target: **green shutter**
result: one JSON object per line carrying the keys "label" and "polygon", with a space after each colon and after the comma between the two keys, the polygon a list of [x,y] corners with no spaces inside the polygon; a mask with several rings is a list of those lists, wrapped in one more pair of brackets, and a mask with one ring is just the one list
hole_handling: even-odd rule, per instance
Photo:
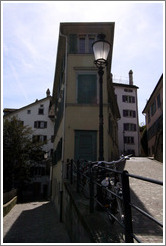
{"label": "green shutter", "polygon": [[92,104],[97,103],[97,76],[94,74],[79,74],[78,77],[77,101],[79,103],[83,103]]}
{"label": "green shutter", "polygon": [[69,37],[69,53],[72,54],[76,54],[77,52],[77,35],[75,34],[70,34]]}
{"label": "green shutter", "polygon": [[76,160],[81,159],[87,160],[94,161],[98,158],[96,158],[97,148],[97,132],[95,131],[75,131],[75,158]]}

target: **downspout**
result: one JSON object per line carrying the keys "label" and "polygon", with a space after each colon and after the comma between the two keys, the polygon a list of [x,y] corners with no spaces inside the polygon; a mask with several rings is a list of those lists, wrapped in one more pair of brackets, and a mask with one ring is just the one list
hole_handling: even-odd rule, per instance
{"label": "downspout", "polygon": [[63,178],[64,172],[64,160],[65,144],[65,117],[66,111],[65,113],[66,107],[66,89],[67,73],[67,36],[62,34],[60,30],[60,32],[59,35],[65,38],[66,39],[65,56],[65,73],[64,90],[64,112],[63,123],[62,140],[62,160],[61,171],[61,175],[60,192],[60,222],[64,221],[63,220],[62,218],[63,212],[63,180],[64,176]]}

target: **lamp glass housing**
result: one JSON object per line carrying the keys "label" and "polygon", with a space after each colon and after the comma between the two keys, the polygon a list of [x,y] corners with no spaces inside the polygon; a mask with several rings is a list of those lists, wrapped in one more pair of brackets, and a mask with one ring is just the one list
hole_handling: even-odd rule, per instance
{"label": "lamp glass housing", "polygon": [[93,48],[95,59],[96,60],[102,59],[103,60],[107,60],[107,59],[109,52],[110,48],[110,44],[104,41],[96,41],[93,46]]}
{"label": "lamp glass housing", "polygon": [[110,49],[110,43],[104,40],[97,40],[97,41],[93,43],[93,50],[95,59],[95,63],[102,66],[102,65],[106,64],[108,56]]}

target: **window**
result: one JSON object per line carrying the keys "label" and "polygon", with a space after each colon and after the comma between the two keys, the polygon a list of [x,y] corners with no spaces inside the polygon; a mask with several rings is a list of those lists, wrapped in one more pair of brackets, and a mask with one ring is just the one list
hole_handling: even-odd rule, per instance
{"label": "window", "polygon": [[92,47],[92,43],[96,40],[96,36],[98,35],[94,34],[79,34],[81,35],[74,34],[70,34],[69,37],[69,53],[72,54],[77,54],[81,53],[79,54],[89,53],[93,53]]}
{"label": "window", "polygon": [[80,39],[79,37],[79,53],[85,53],[85,38],[81,37]]}
{"label": "window", "polygon": [[97,74],[78,74],[77,79],[77,103],[92,104],[96,104],[97,102]]}
{"label": "window", "polygon": [[93,53],[92,45],[95,40],[95,38],[93,37],[89,37],[89,53]]}
{"label": "window", "polygon": [[136,111],[132,110],[123,110],[123,117],[128,117],[135,118],[136,116]]}
{"label": "window", "polygon": [[47,128],[47,122],[45,121],[35,121],[34,124],[34,128]]}
{"label": "window", "polygon": [[134,144],[134,137],[129,136],[125,136],[124,139],[124,143],[127,144]]}
{"label": "window", "polygon": [[156,110],[156,99],[151,106],[151,116],[153,116],[155,114]]}
{"label": "window", "polygon": [[31,114],[31,110],[27,110],[27,114]]}
{"label": "window", "polygon": [[97,158],[97,131],[91,131],[81,130],[83,131],[76,130],[75,133],[75,160],[81,159],[95,161]]}
{"label": "window", "polygon": [[148,124],[150,121],[150,111],[148,111]]}
{"label": "window", "polygon": [[124,123],[124,131],[136,131],[136,124],[130,123]]}
{"label": "window", "polygon": [[134,96],[122,95],[122,101],[128,103],[135,103],[135,97]]}
{"label": "window", "polygon": [[54,135],[52,135],[51,138],[51,143],[54,143]]}
{"label": "window", "polygon": [[33,135],[32,139],[34,143],[35,142],[41,142],[45,143],[47,140],[47,136],[45,135]]}
{"label": "window", "polygon": [[43,108],[39,108],[38,110],[38,114],[41,115],[45,114],[44,113],[44,109]]}
{"label": "window", "polygon": [[160,98],[160,94],[158,94],[157,99],[157,107],[160,108],[161,104]]}

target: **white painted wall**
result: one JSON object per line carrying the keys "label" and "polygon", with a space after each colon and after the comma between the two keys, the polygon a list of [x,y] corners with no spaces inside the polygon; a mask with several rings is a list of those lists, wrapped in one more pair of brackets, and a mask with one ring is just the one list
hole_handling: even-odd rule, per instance
{"label": "white painted wall", "polygon": [[[135,88],[131,87],[132,91],[133,92],[125,92],[124,89],[128,89],[130,88],[124,85],[124,87],[121,85],[119,86],[114,83],[115,93],[117,96],[117,100],[121,117],[121,118],[118,122],[118,135],[119,149],[119,153],[120,155],[124,153],[124,149],[126,150],[130,149],[134,149],[135,151],[135,155],[138,156],[139,154],[139,131],[138,116],[137,97],[137,88]],[[136,131],[124,131],[123,124],[125,123],[131,123],[136,124]],[[127,117],[123,117],[123,110],[132,110],[136,111],[136,116],[135,118]],[[135,98],[135,103],[131,103],[123,102],[122,97],[123,95],[134,96]],[[124,146],[124,136],[133,136],[134,138],[134,144],[125,144]]]}
{"label": "white painted wall", "polygon": [[[52,97],[46,97],[46,98],[36,101],[36,102],[26,106],[12,113],[5,115],[5,118],[9,118],[15,116],[17,116],[19,120],[24,121],[24,125],[30,126],[31,127],[33,131],[33,135],[46,135],[47,137],[47,144],[43,146],[43,150],[45,151],[49,151],[49,155],[50,154],[50,150],[53,149],[53,143],[51,143],[51,136],[54,135],[54,124],[48,116],[49,109],[49,105],[51,98]],[[47,121],[47,128],[41,128],[43,129],[35,128],[34,127],[34,122],[36,121]],[[41,105],[43,105],[44,113],[43,115],[38,114],[38,109],[39,109]],[[32,111],[30,112],[32,113],[28,114],[28,110]]]}

